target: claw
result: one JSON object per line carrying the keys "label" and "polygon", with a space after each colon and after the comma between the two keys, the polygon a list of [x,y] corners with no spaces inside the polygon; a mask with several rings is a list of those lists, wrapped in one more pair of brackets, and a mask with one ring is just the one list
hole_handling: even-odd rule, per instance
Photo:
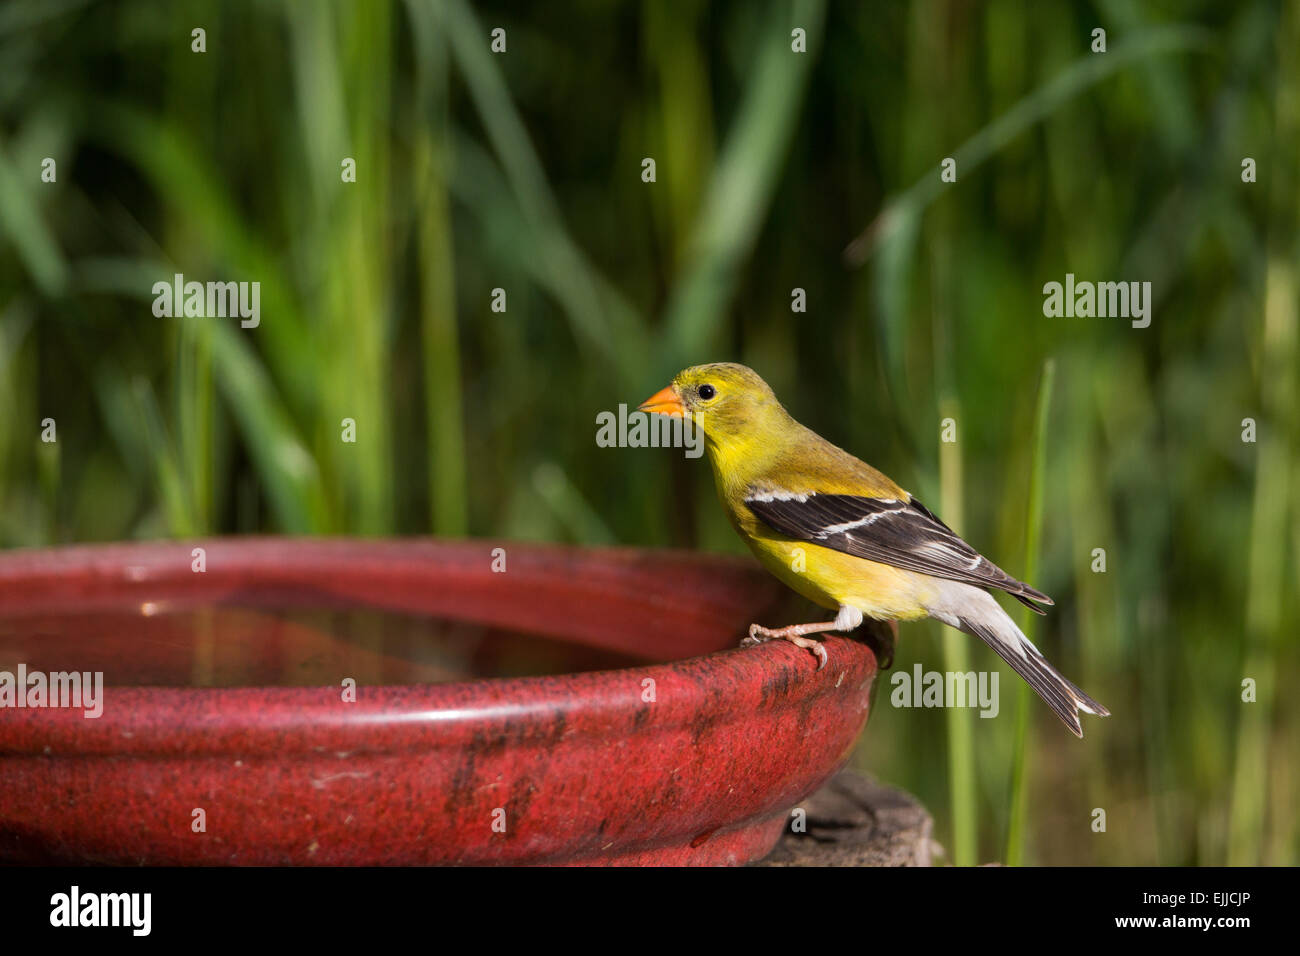
{"label": "claw", "polygon": [[756,624],[751,624],[748,635],[740,643],[742,647],[753,646],[774,639],[783,639],[797,646],[811,651],[819,660],[817,671],[824,669],[828,662],[828,653],[822,642],[804,637],[805,634],[836,630],[835,621],[813,624],[794,625],[779,629],[769,629]]}

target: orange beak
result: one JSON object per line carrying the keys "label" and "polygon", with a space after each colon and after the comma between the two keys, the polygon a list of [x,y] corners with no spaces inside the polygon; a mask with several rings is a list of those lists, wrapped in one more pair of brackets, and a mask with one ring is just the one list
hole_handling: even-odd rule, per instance
{"label": "orange beak", "polygon": [[664,388],[652,396],[640,405],[638,410],[673,417],[684,417],[685,409],[672,385]]}

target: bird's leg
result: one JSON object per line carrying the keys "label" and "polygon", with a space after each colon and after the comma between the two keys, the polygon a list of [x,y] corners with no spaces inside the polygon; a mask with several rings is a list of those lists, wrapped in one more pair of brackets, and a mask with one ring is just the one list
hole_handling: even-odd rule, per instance
{"label": "bird's leg", "polygon": [[807,634],[832,631],[850,632],[863,623],[863,614],[855,607],[845,605],[840,607],[836,617],[833,621],[793,625],[778,629],[769,629],[756,624],[750,625],[749,636],[741,640],[741,646],[751,646],[774,639],[783,639],[797,646],[812,651],[819,659],[818,671],[826,666],[828,659],[827,651],[821,642],[803,637]]}
{"label": "bird's leg", "polygon": [[826,649],[820,641],[808,639],[805,634],[837,630],[837,621],[793,625],[778,629],[769,629],[756,624],[750,626],[749,635],[741,641],[741,646],[751,646],[775,639],[783,639],[797,646],[812,651],[819,659],[818,671],[824,668],[828,659]]}

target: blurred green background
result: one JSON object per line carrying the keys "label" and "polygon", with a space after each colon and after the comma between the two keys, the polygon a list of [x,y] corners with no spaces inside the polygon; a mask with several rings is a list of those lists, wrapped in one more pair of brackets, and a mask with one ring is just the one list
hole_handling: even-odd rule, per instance
{"label": "blurred green background", "polygon": [[[800,420],[891,474],[1000,565],[1053,595],[1057,605],[1030,633],[1053,662],[1116,713],[1076,740],[1003,668],[1002,718],[889,707],[887,675],[854,763],[920,795],[952,860],[1112,864],[1295,863],[1300,857],[1300,703],[1294,691],[1300,541],[1297,296],[1300,147],[1300,8],[1289,2],[1037,2],[510,4],[441,0],[381,3],[10,0],[0,12],[0,547],[223,533],[445,534],[745,552],[717,506],[707,465],[664,450],[597,448],[595,414],[646,398],[683,365],[733,359],[756,367]],[[1120,319],[1043,317],[1043,285],[1070,272],[1082,280],[1151,281],[1154,321],[1144,330]],[[261,321],[154,318],[151,285],[173,276],[261,282]],[[895,668],[991,668],[994,655],[961,634],[905,624]],[[358,444],[339,441],[342,418],[356,419]],[[43,418],[56,419],[58,443],[39,441]],[[356,159],[357,183],[340,182],[342,158]],[[57,182],[41,182],[42,158],[57,159]],[[956,159],[957,182],[940,182],[942,158]],[[944,417],[956,420],[957,443],[939,442]],[[1258,702],[1241,702],[1244,677],[1258,681]],[[808,53],[791,52],[792,29],[806,30]],[[506,29],[506,53],[489,50],[494,27]],[[1256,160],[1258,182],[1242,182],[1242,158]],[[642,158],[656,159],[657,182],[642,182]],[[1106,53],[1090,52],[1094,28],[1106,29]],[[806,290],[807,312],[791,312],[792,289]],[[191,52],[193,28],[206,29],[206,53]],[[491,311],[492,289],[506,289],[506,312]],[[1106,549],[1106,573],[1093,572],[1093,548]]]}

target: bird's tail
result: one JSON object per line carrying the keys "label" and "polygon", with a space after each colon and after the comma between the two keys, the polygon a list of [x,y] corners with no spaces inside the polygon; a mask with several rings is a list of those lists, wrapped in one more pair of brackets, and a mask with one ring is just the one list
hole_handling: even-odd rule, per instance
{"label": "bird's tail", "polygon": [[990,594],[982,589],[955,582],[945,582],[940,599],[929,611],[932,616],[965,632],[980,637],[1032,687],[1076,736],[1083,737],[1078,711],[1109,717],[1109,711],[1057,671],[1043,656]]}

